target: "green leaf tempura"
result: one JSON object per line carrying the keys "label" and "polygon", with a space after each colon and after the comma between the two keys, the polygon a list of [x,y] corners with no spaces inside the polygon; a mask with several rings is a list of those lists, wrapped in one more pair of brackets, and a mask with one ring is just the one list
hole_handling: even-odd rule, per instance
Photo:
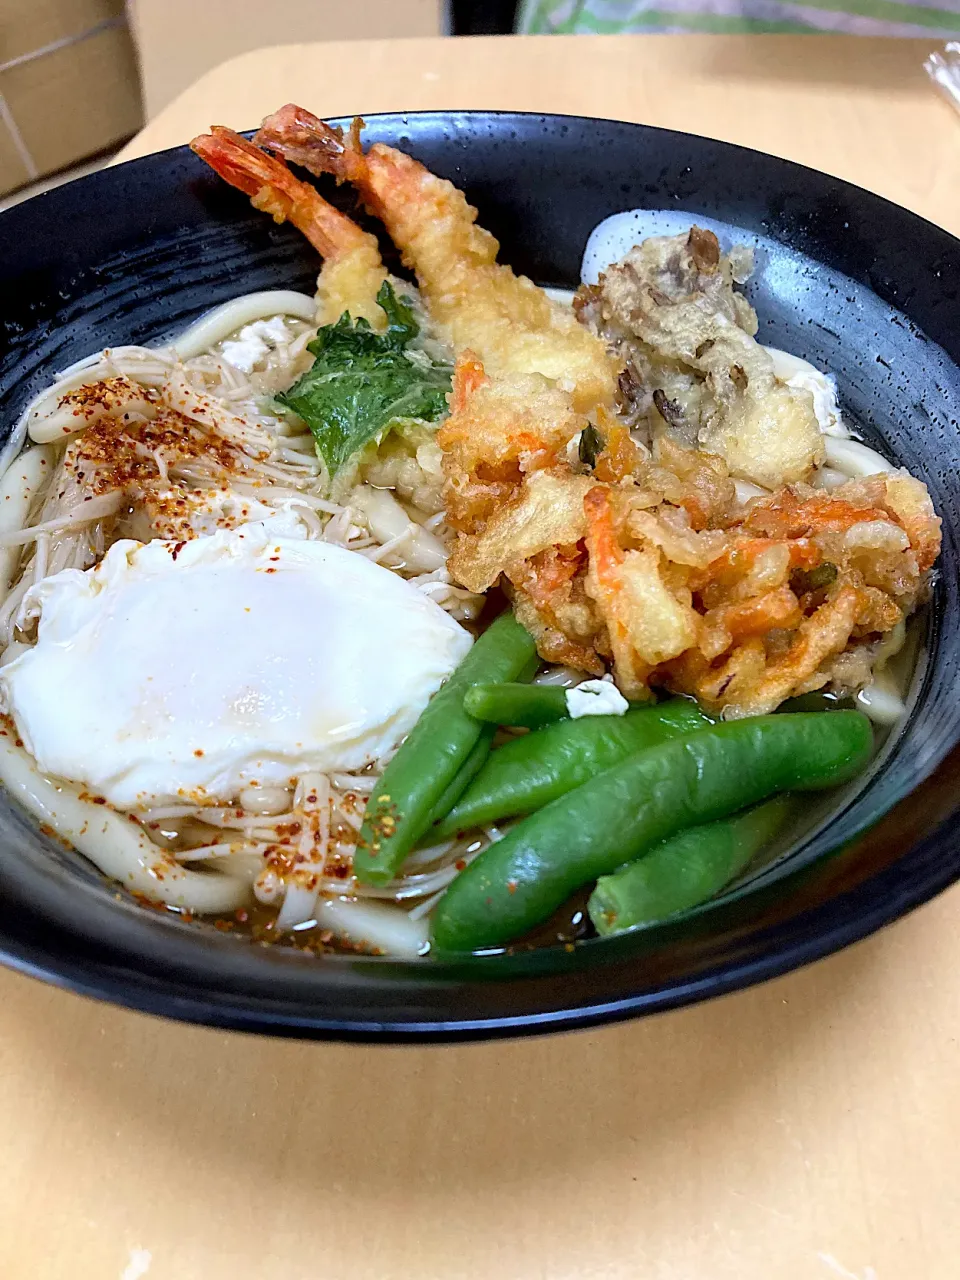
{"label": "green leaf tempura", "polygon": [[279,403],[295,412],[309,426],[331,479],[370,441],[380,440],[394,422],[413,419],[434,423],[447,412],[447,394],[451,388],[451,367],[432,362],[428,355],[409,346],[420,330],[407,301],[398,298],[389,282],[383,282],[376,300],[388,319],[386,332],[376,332],[363,317],[354,322],[346,311],[335,324],[322,327],[307,349],[315,356],[315,363],[289,390],[276,396]]}

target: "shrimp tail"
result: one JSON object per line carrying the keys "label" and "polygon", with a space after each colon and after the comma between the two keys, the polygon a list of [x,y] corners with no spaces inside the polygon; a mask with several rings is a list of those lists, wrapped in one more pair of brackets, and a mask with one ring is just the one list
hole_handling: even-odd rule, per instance
{"label": "shrimp tail", "polygon": [[[256,142],[317,176],[332,175],[338,183],[348,182],[357,190],[367,211],[384,222],[388,232],[410,265],[416,265],[415,255],[407,254],[410,214],[418,221],[417,208],[423,204],[423,184],[438,184],[454,193],[468,214],[468,222],[472,223],[476,215],[456,189],[436,178],[415,159],[386,145],[374,144],[366,154],[361,147],[360,134],[365,122],[359,117],[354,118],[348,131],[329,125],[305,109],[294,104],[288,104],[264,120],[255,137]],[[496,256],[497,243],[489,234],[475,227],[485,246],[492,244],[491,259]],[[400,212],[405,206],[406,217]]]}
{"label": "shrimp tail", "polygon": [[286,178],[293,178],[285,166],[274,160],[241,135],[223,126],[212,125],[210,133],[199,135],[190,142],[190,148],[222,178],[248,196],[253,197],[265,186],[272,185],[280,192],[287,186]]}
{"label": "shrimp tail", "polygon": [[228,183],[249,196],[255,208],[268,213],[279,223],[289,220],[302,232],[324,258],[335,257],[355,243],[357,237],[363,234],[348,218],[326,202],[312,186],[296,178],[282,160],[270,155],[238,133],[222,126],[212,126],[209,134],[199,136],[190,143],[191,149]]}
{"label": "shrimp tail", "polygon": [[297,178],[284,162],[234,131],[222,126],[212,126],[208,134],[200,135],[191,142],[191,149],[228,183],[249,196],[254,207],[271,215],[278,224],[289,220],[326,261],[318,283],[319,321],[334,322],[345,309],[355,316],[363,316],[377,328],[382,328],[386,320],[376,301],[377,292],[386,277],[377,240],[323,198],[312,185]]}
{"label": "shrimp tail", "polygon": [[289,103],[265,118],[255,136],[256,143],[283,156],[285,160],[299,165],[315,175],[330,174],[340,183],[347,182],[362,186],[366,177],[366,162],[360,143],[360,133],[364,123],[359,117],[354,119],[346,136],[341,128],[329,125],[302,107]]}

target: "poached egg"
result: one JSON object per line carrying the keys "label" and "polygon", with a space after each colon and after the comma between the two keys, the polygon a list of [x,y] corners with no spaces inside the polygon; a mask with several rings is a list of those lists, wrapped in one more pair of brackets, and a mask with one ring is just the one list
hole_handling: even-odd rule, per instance
{"label": "poached egg", "polygon": [[27,595],[25,609],[39,615],[38,642],[0,670],[0,699],[41,770],[81,783],[119,809],[134,810],[172,803],[230,803],[245,786],[285,785],[306,771],[357,770],[392,749],[410,731],[430,697],[463,658],[473,642],[469,633],[415,586],[356,552],[291,535],[290,521],[267,521],[189,541],[116,542],[94,569],[62,571],[38,583]]}

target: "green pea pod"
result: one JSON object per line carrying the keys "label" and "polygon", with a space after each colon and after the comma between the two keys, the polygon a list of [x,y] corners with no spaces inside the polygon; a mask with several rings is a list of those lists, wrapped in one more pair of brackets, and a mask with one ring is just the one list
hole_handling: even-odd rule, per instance
{"label": "green pea pod", "polygon": [[480,636],[458,668],[427,705],[410,734],[384,772],[369,801],[354,860],[354,872],[363,884],[381,885],[389,882],[428,824],[432,812],[472,752],[482,732],[482,725],[463,710],[463,696],[472,683],[514,679],[529,667],[536,654],[534,640],[510,613],[503,614]]}
{"label": "green pea pod", "polygon": [[828,712],[844,709],[856,709],[856,701],[854,697],[847,695],[838,695],[820,690],[796,696],[786,700],[777,709],[778,714],[802,712]]}
{"label": "green pea pod", "polygon": [[447,815],[473,779],[485,763],[490,753],[492,741],[498,728],[492,724],[483,724],[477,741],[466,759],[433,808],[424,833],[425,838],[433,834],[430,829]]}
{"label": "green pea pod", "polygon": [[[490,723],[483,723],[480,734],[474,747],[432,810],[424,834],[430,831],[430,827],[444,819],[487,760],[498,725]],[[519,674],[519,680],[501,685],[488,685],[482,687],[497,688],[503,687],[516,688],[527,688],[518,681],[528,681],[532,679],[539,667],[539,658],[535,655]],[[465,709],[472,687],[467,689],[464,699]]]}
{"label": "green pea pod", "polygon": [[505,818],[531,813],[584,783],[594,775],[645,748],[674,737],[692,733],[709,725],[711,721],[690,701],[680,699],[631,711],[622,716],[594,716],[558,722],[512,741],[492,752],[481,770],[433,834],[439,838]]}
{"label": "green pea pod", "polygon": [[635,927],[650,925],[697,906],[718,894],[776,834],[792,809],[788,796],[780,796],[734,817],[691,828],[669,838],[633,862],[611,874],[599,878],[587,905],[590,918],[600,936],[609,936]]}
{"label": "green pea pod", "polygon": [[516,727],[539,728],[569,717],[564,688],[511,682],[507,683],[474,685],[464,696],[464,709],[476,719],[496,725]]}
{"label": "green pea pod", "polygon": [[858,712],[840,711],[830,714],[771,715],[718,724],[634,754],[517,824],[504,838],[484,851],[450,886],[432,916],[432,938],[437,951],[470,951],[513,940],[552,914],[574,890],[638,858],[653,845],[688,828],[725,817],[783,791],[828,788],[850,779],[868,763],[874,741],[869,721]]}

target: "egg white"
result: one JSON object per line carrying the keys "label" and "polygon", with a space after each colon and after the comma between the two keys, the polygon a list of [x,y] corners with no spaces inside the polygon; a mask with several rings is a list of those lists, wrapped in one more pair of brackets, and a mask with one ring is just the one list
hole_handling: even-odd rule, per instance
{"label": "egg white", "polygon": [[84,784],[117,808],[131,810],[166,803],[230,802],[249,785],[282,785],[306,771],[355,770],[389,752],[410,731],[426,703],[471,647],[471,635],[416,587],[361,555],[330,544],[298,538],[259,522],[181,544],[165,541],[115,543],[95,569],[63,571],[39,583],[28,595],[25,608],[39,613],[38,643],[0,670],[0,698],[42,771]]}

